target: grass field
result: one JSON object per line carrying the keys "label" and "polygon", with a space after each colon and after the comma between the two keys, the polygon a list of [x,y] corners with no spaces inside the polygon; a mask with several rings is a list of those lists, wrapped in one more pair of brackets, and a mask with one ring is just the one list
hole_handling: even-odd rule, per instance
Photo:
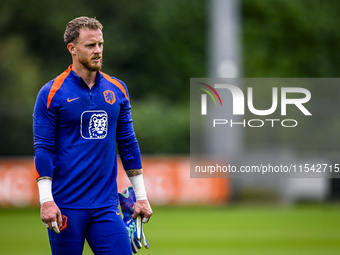
{"label": "grass field", "polygon": [[[234,205],[225,207],[153,207],[154,213],[151,221],[145,227],[145,232],[151,247],[148,251],[143,248],[137,253],[150,255],[159,254],[166,255],[171,254],[181,255],[200,254],[263,255],[279,255],[284,254],[295,255],[317,255],[340,254],[340,205],[310,205],[289,207],[271,206],[241,206]],[[40,255],[50,254],[46,230],[40,221],[38,208],[30,209],[0,209],[0,255]],[[84,254],[92,254],[86,245]]]}

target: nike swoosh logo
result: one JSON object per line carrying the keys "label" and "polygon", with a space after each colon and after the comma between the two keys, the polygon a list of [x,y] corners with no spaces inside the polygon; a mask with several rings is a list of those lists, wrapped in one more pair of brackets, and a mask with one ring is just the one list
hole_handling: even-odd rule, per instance
{"label": "nike swoosh logo", "polygon": [[120,215],[120,212],[116,212],[116,215]]}
{"label": "nike swoosh logo", "polygon": [[71,102],[75,100],[79,99],[79,97],[71,99],[69,99],[68,97],[67,102]]}

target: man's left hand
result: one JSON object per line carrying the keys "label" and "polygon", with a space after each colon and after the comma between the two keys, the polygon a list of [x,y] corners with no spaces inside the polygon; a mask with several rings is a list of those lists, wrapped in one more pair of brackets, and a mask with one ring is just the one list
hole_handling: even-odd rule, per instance
{"label": "man's left hand", "polygon": [[136,219],[138,215],[141,215],[143,223],[147,223],[148,222],[150,218],[153,213],[153,212],[149,203],[148,200],[144,199],[146,200],[137,200],[134,205],[134,213],[132,214],[132,218]]}

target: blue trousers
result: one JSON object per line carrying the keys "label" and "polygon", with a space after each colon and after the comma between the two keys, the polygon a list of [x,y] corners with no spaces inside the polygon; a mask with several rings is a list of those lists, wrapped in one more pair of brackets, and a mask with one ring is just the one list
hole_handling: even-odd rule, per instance
{"label": "blue trousers", "polygon": [[66,209],[60,208],[63,218],[63,225],[59,235],[53,231],[49,230],[48,231],[52,255],[81,255],[83,251],[85,238],[95,255],[131,255],[132,253],[131,246],[127,230],[117,207],[113,206],[99,209]]}

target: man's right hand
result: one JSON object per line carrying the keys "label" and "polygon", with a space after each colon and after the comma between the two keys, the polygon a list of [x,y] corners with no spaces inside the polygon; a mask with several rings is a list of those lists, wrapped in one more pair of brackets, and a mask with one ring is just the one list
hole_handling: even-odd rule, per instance
{"label": "man's right hand", "polygon": [[62,217],[60,209],[58,207],[54,201],[51,201],[41,204],[41,219],[44,224],[47,228],[52,230],[59,234],[60,232],[58,226],[59,224],[59,227],[62,227]]}

